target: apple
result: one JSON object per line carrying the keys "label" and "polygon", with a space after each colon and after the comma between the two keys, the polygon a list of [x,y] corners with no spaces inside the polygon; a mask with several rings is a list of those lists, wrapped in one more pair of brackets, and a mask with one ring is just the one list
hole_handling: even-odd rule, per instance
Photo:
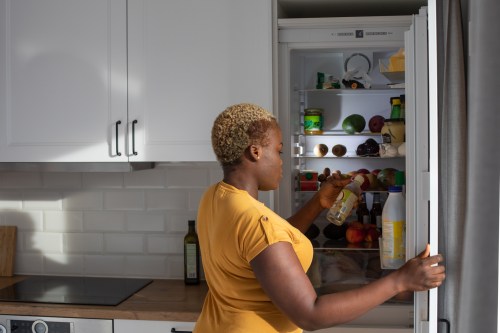
{"label": "apple", "polygon": [[371,172],[367,169],[363,168],[360,169],[359,170],[358,168],[357,173],[368,174]]}
{"label": "apple", "polygon": [[374,115],[376,116],[371,117],[368,124],[369,128],[370,131],[374,133],[380,133],[382,128],[384,125],[385,118],[383,116],[379,115]]}
{"label": "apple", "polygon": [[370,184],[369,189],[370,190],[374,190],[378,188],[378,180],[375,174],[369,173],[370,174],[366,174],[366,176],[368,179]]}
{"label": "apple", "polygon": [[369,225],[374,227],[365,228],[365,230],[366,232],[364,240],[366,242],[372,242],[377,241],[380,236],[379,232],[374,225]]}
{"label": "apple", "polygon": [[359,243],[363,241],[366,235],[366,232],[363,226],[359,221],[355,221],[359,223],[355,224],[351,222],[348,227],[346,231],[346,239],[348,243]]}
{"label": "apple", "polygon": [[348,227],[359,228],[364,228],[364,224],[362,222],[358,221],[351,221],[350,223],[349,221]]}
{"label": "apple", "polygon": [[375,169],[371,171],[372,174],[376,176],[378,175],[378,173],[382,170],[380,169]]}

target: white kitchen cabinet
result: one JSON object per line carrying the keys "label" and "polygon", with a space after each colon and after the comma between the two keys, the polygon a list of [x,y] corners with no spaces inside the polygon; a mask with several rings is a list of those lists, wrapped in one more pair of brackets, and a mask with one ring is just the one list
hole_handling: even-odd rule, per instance
{"label": "white kitchen cabinet", "polygon": [[216,116],[229,105],[242,102],[255,103],[272,110],[272,2],[267,0],[215,0],[211,1],[159,0],[128,0],[129,117],[137,120],[135,142],[137,156],[132,156],[130,160],[145,161],[215,161],[210,139],[211,127]]}
{"label": "white kitchen cabinet", "polygon": [[114,322],[114,333],[126,333],[149,332],[159,332],[168,333],[172,332],[172,328],[176,330],[173,332],[192,332],[195,326],[195,322],[187,322],[165,321],[134,320],[127,320],[116,319]]}
{"label": "white kitchen cabinet", "polygon": [[[128,161],[123,144],[117,148],[115,122],[121,122],[118,128],[119,142],[124,142],[127,117],[126,9],[126,0],[88,0],[84,1],[40,0],[0,0],[0,90],[0,162],[73,162]],[[118,157],[117,150],[123,153]]]}
{"label": "white kitchen cabinet", "polygon": [[111,162],[164,161],[215,161],[210,142],[210,131],[215,116],[230,104],[245,102],[257,103],[271,110],[272,102],[272,10],[270,1],[222,0],[205,1],[201,0],[88,0],[84,1],[40,0],[0,0],[0,138],[0,162]]}

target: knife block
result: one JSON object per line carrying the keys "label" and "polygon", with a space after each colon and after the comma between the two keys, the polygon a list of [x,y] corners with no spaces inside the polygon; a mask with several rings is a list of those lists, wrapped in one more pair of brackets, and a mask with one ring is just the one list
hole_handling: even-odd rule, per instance
{"label": "knife block", "polygon": [[16,245],[16,234],[17,230],[16,226],[0,226],[0,276],[13,276]]}

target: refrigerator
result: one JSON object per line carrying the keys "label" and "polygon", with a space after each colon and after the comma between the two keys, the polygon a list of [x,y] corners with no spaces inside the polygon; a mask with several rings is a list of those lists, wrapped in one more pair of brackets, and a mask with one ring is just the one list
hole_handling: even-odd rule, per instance
{"label": "refrigerator", "polygon": [[[404,172],[405,178],[404,190],[406,207],[405,255],[406,261],[422,251],[427,243],[431,243],[431,254],[437,253],[437,141],[436,64],[433,8],[425,7],[414,15],[408,16],[278,19],[278,58],[277,89],[278,95],[277,116],[283,132],[283,179],[274,197],[275,208],[281,216],[290,216],[306,201],[312,197],[320,183],[313,184],[326,168],[346,174],[354,174],[362,169],[374,172],[390,168]],[[318,293],[335,292],[357,287],[387,274],[390,270],[380,266],[380,245],[376,242],[348,243],[344,237],[334,239],[325,236],[324,229],[330,224],[324,212],[314,222],[320,234],[311,236],[315,252],[313,263],[308,274]],[[437,332],[439,324],[437,317],[437,290],[430,290],[392,299],[350,323],[319,331],[324,333],[345,332]],[[359,155],[358,147],[370,139],[375,140],[379,146],[384,143],[381,133],[369,131],[369,121],[373,116],[380,115],[387,119],[391,114],[391,98],[404,96],[404,149],[397,149],[397,153],[374,156]],[[349,134],[343,127],[345,118],[353,114],[360,114],[366,121],[365,129],[359,133]],[[322,133],[306,132],[305,117],[312,110],[322,110]],[[388,189],[379,183],[376,187],[365,190],[367,205],[371,209],[374,194],[378,192],[384,203]],[[392,65],[403,50],[405,55],[403,69]],[[335,155],[332,148],[337,145],[345,146],[346,152],[341,156]],[[348,221],[357,220],[354,209]],[[326,149],[318,154],[320,144]]]}

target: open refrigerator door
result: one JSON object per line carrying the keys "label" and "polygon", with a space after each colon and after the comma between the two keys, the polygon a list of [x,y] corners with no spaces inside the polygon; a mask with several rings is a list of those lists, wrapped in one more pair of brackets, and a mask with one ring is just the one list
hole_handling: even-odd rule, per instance
{"label": "open refrigerator door", "polygon": [[[278,116],[283,132],[283,180],[276,194],[277,209],[282,216],[290,216],[310,198],[321,185],[321,179],[327,170],[340,172],[351,177],[359,173],[365,174],[368,180],[364,191],[368,208],[372,207],[375,196],[380,197],[383,204],[387,196],[387,187],[396,181],[396,174],[403,172],[406,184],[406,259],[411,258],[429,242],[429,167],[427,75],[427,16],[424,8],[417,16],[310,19],[282,19],[278,21],[279,35],[279,109]],[[354,288],[379,278],[390,271],[381,268],[379,239],[365,238],[355,243],[346,241],[346,227],[333,228],[323,213],[317,219],[309,235],[315,249],[313,263],[308,274],[318,293],[330,293]],[[389,329],[393,332],[427,332],[429,328],[429,293],[399,295],[348,325],[321,332],[334,332],[361,327],[365,333]],[[385,123],[370,121],[378,116],[388,120],[392,118],[392,98],[404,99],[406,106],[397,118],[404,118],[403,141],[386,145],[382,134]],[[364,125],[346,122],[347,118],[363,119]],[[402,68],[396,61],[402,53],[407,55]],[[348,223],[355,223],[358,218],[355,212],[348,218]],[[365,150],[376,141],[376,150]],[[392,146],[391,154],[381,150]]]}

